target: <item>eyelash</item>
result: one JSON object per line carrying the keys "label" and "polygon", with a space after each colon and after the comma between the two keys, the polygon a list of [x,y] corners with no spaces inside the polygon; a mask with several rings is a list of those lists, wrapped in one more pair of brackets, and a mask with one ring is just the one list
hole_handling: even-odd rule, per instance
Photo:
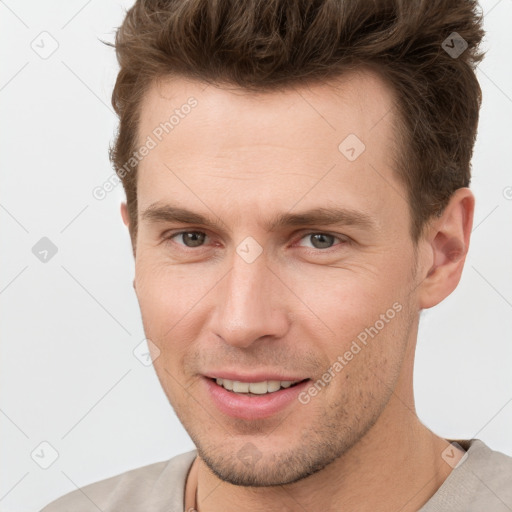
{"label": "eyelash", "polygon": [[[298,240],[299,241],[311,235],[327,235],[337,239],[340,243],[324,249],[319,249],[312,247],[305,247],[308,252],[323,253],[329,253],[334,250],[339,246],[343,246],[351,242],[348,236],[342,235],[338,235],[321,231],[310,231],[302,234]],[[166,243],[173,243],[174,238],[180,235],[190,233],[198,233],[206,235],[208,237],[209,235],[203,231],[190,229],[169,234],[163,238]],[[197,248],[189,247],[183,244],[177,244],[185,251],[204,248],[204,246],[198,246]]]}

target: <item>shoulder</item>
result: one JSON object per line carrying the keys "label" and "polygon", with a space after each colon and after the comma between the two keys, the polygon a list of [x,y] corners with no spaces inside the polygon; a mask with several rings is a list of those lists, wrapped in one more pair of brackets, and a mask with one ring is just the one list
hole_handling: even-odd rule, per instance
{"label": "shoulder", "polygon": [[478,439],[456,440],[467,452],[431,499],[419,512],[457,511],[466,512],[479,512],[483,510],[491,512],[509,512],[512,508],[512,457],[503,453],[492,449],[482,441]]}
{"label": "shoulder", "polygon": [[492,449],[480,440],[474,439],[471,445],[473,458],[467,469],[472,473],[475,479],[479,481],[482,487],[487,487],[508,505],[512,505],[512,457],[501,452]]}
{"label": "shoulder", "polygon": [[166,461],[159,462],[131,470],[115,476],[84,486],[69,493],[48,504],[41,512],[96,512],[100,510],[106,512],[123,510],[125,512],[144,510],[148,512],[157,512],[165,510],[167,512],[182,511],[183,505],[184,489],[188,472],[198,451],[194,450],[176,456]]}

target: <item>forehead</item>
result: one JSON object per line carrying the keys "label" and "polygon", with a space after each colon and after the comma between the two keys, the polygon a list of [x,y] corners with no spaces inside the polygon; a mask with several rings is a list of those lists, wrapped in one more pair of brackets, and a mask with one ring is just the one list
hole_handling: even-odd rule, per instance
{"label": "forehead", "polygon": [[384,208],[385,201],[396,201],[397,190],[401,187],[394,175],[394,95],[385,82],[372,72],[362,70],[345,75],[330,83],[288,88],[278,91],[255,93],[228,86],[220,87],[182,78],[167,78],[153,83],[142,101],[138,137],[140,146],[150,138],[155,142],[154,147],[140,163],[138,181],[139,211],[157,201],[194,201],[203,212],[208,197],[222,196],[233,204],[239,202],[243,193],[245,204],[261,209],[270,208],[278,201],[284,210],[300,200],[303,206],[318,206],[318,201],[352,207],[356,197],[363,209],[376,210]]}
{"label": "forehead", "polygon": [[[186,118],[180,110],[189,110],[185,105],[194,97],[198,104],[192,111],[195,131],[199,130],[198,135],[207,135],[216,126],[229,126],[232,131],[216,133],[215,141],[210,137],[205,137],[201,140],[203,152],[210,150],[210,142],[214,142],[216,151],[221,141],[239,146],[245,142],[251,145],[275,139],[292,142],[308,140],[307,134],[320,134],[327,137],[327,142],[336,141],[346,133],[356,133],[362,140],[378,136],[388,130],[374,130],[385,117],[391,123],[393,116],[393,91],[377,74],[367,69],[362,68],[327,82],[301,86],[289,86],[276,91],[254,92],[238,88],[232,85],[217,86],[180,77],[159,79],[152,82],[141,103],[141,115],[139,127],[139,140],[176,114],[173,123],[173,138],[178,139],[180,134],[187,135],[186,124],[180,122]],[[236,132],[237,127],[246,127],[248,123],[252,126],[250,131]],[[317,147],[316,140],[307,145]]]}

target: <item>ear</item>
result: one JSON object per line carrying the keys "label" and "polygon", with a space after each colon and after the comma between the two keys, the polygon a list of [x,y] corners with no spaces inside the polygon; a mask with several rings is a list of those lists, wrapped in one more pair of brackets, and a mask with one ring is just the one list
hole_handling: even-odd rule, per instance
{"label": "ear", "polygon": [[122,204],[121,202],[121,215],[125,226],[129,227],[129,217],[128,213],[127,204],[123,202]]}
{"label": "ear", "polygon": [[[122,219],[125,226],[129,228],[130,226],[130,221],[128,211],[127,204],[123,202],[120,207]],[[130,237],[132,245],[132,252],[135,259],[135,248],[132,236],[131,237],[132,233],[130,231]],[[133,283],[134,289],[135,287],[135,279]]]}
{"label": "ear", "polygon": [[456,190],[440,217],[429,224],[423,243],[426,243],[429,255],[424,280],[418,288],[419,309],[425,309],[435,306],[453,292],[460,280],[469,246],[471,232],[473,221],[475,199],[469,188],[464,187]]}

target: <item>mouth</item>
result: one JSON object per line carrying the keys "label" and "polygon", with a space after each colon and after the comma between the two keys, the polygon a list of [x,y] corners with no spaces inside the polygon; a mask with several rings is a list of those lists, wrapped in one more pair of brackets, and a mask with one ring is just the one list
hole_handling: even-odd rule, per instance
{"label": "mouth", "polygon": [[223,416],[250,421],[267,418],[282,413],[291,407],[301,406],[297,396],[306,389],[310,382],[310,378],[299,380],[259,380],[256,376],[252,382],[247,382],[217,377],[203,376],[204,390],[211,402]]}
{"label": "mouth", "polygon": [[285,380],[281,381],[275,380],[267,380],[255,382],[244,382],[235,380],[219,378],[209,378],[213,383],[232,393],[248,396],[258,396],[276,393],[284,389],[292,388],[297,385],[311,379],[306,379],[293,381]]}

